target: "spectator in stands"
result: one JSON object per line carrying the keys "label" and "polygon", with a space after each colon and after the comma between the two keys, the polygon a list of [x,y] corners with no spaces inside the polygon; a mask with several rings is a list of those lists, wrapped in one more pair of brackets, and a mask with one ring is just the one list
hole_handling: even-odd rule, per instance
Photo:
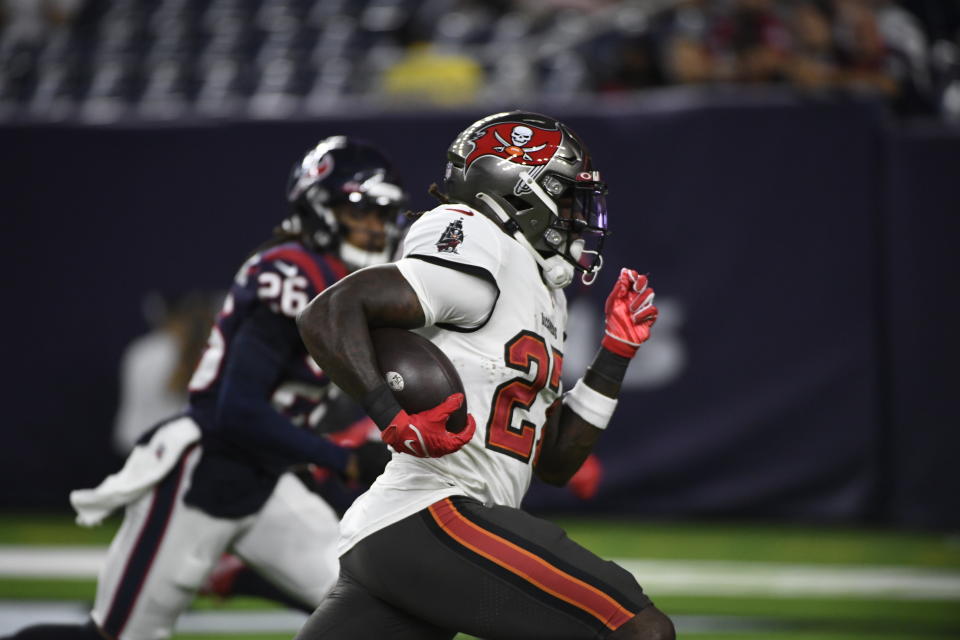
{"label": "spectator in stands", "polygon": [[785,69],[790,82],[798,87],[811,88],[829,88],[835,86],[839,80],[839,74],[830,18],[821,1],[807,1],[798,3],[789,14],[789,26],[792,44],[789,61]]}
{"label": "spectator in stands", "polygon": [[[177,3],[116,3],[109,0],[0,0],[0,122],[21,115],[42,120],[83,120],[105,123],[131,117],[144,120],[175,119],[192,113],[205,118],[244,114],[254,117],[285,117],[298,112],[334,112],[356,98],[380,106],[405,103],[454,104],[489,101],[506,106],[535,99],[551,102],[592,92],[627,92],[668,84],[791,84],[804,88],[847,88],[884,95],[901,113],[933,113],[938,102],[957,102],[951,58],[960,18],[960,4],[925,0],[675,0],[666,3],[641,0],[430,0],[426,2],[378,3],[300,2],[214,3],[203,9],[180,11]],[[89,72],[75,63],[94,40],[97,62]],[[151,38],[132,38],[144,24]]]}
{"label": "spectator in stands", "polygon": [[615,57],[618,63],[613,65],[598,65],[596,72],[602,77],[597,86],[600,92],[617,92],[632,91],[666,84],[657,53],[656,41],[652,34],[644,32],[625,39],[614,46],[606,58]]}
{"label": "spectator in stands", "polygon": [[661,13],[653,20],[653,29],[658,45],[660,65],[665,78],[671,84],[703,83],[715,80],[714,60],[707,46],[707,36],[712,20],[707,0],[682,0]]}
{"label": "spectator in stands", "polygon": [[898,93],[899,87],[887,63],[888,50],[879,29],[875,15],[866,0],[834,0],[835,10],[834,27],[842,71],[841,75],[843,85],[852,89],[874,91],[893,97]]}
{"label": "spectator in stands", "polygon": [[918,18],[891,0],[871,0],[872,13],[875,17],[877,27],[887,50],[887,65],[890,72],[896,79],[899,87],[899,94],[895,105],[901,112],[914,113],[932,113],[935,109],[936,96],[932,77],[929,40]]}
{"label": "spectator in stands", "polygon": [[736,0],[729,12],[718,17],[710,30],[709,44],[714,56],[721,64],[717,67],[715,76],[721,80],[749,83],[783,82],[789,39],[785,26],[775,11],[772,0]]}

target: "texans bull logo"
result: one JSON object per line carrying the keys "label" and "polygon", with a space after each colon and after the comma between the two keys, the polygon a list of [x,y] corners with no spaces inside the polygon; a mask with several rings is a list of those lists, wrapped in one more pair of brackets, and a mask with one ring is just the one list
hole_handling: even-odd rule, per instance
{"label": "texans bull logo", "polygon": [[526,165],[539,166],[547,164],[554,155],[562,140],[562,133],[558,130],[549,130],[524,124],[506,122],[492,125],[478,131],[473,140],[474,148],[465,160],[465,171],[469,169],[470,165],[480,157],[492,155],[513,162]]}

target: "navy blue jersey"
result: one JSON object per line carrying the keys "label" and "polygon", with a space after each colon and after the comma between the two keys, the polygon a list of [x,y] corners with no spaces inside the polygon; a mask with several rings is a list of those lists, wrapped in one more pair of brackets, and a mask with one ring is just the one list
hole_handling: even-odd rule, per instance
{"label": "navy blue jersey", "polygon": [[342,471],[348,453],[308,430],[321,418],[331,383],[309,356],[300,339],[295,322],[296,314],[327,286],[346,275],[344,264],[332,255],[311,252],[298,243],[292,242],[271,247],[254,254],[241,266],[212,329],[208,345],[189,384],[189,411],[203,431],[203,455],[185,500],[218,517],[239,517],[256,511],[268,497],[279,475],[293,465],[311,463]]}

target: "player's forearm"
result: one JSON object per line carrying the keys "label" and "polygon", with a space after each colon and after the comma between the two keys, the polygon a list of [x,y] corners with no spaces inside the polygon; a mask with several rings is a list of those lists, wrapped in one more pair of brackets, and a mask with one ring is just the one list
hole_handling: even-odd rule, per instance
{"label": "player's forearm", "polygon": [[423,325],[424,319],[418,300],[398,270],[390,264],[361,270],[342,280],[319,295],[298,315],[297,323],[302,339],[310,354],[332,381],[353,398],[359,401],[372,391],[383,385],[383,379],[378,369],[369,330],[380,327],[415,328]]}
{"label": "player's forearm", "polygon": [[608,398],[617,399],[631,359],[616,354],[602,347],[598,351],[593,361],[586,371],[582,379],[583,384]]}
{"label": "player's forearm", "polygon": [[297,322],[301,337],[310,355],[332,381],[352,397],[359,398],[382,381],[375,367],[373,351],[367,323],[362,304],[357,296],[351,296],[350,288],[341,286],[347,281],[341,281],[318,296],[298,315]]}
{"label": "player's forearm", "polygon": [[564,486],[577,471],[592,451],[602,431],[587,422],[568,407],[564,406],[560,410],[559,417],[548,425],[548,431],[545,435],[536,467],[536,474],[543,481],[556,486]]}
{"label": "player's forearm", "polygon": [[566,484],[590,454],[612,414],[630,359],[623,357],[601,348],[583,377],[565,398],[558,416],[549,421],[537,465],[537,476],[546,482],[559,486]]}

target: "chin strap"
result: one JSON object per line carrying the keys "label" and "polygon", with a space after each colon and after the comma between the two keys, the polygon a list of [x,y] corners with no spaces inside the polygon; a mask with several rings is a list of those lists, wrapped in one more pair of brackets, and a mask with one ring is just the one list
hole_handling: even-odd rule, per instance
{"label": "chin strap", "polygon": [[[525,248],[542,269],[542,274],[545,284],[552,289],[561,289],[569,285],[573,280],[575,268],[558,254],[545,259],[530,243],[518,227],[511,235],[516,240]],[[476,194],[477,198],[485,203],[495,214],[505,227],[510,228],[511,218],[497,201],[486,194],[481,192]]]}
{"label": "chin strap", "polygon": [[581,279],[582,283],[586,286],[590,286],[595,282],[597,277],[603,266],[603,256],[596,251],[588,250],[583,249],[580,253],[592,254],[596,256],[596,266],[590,270],[582,272]]}

